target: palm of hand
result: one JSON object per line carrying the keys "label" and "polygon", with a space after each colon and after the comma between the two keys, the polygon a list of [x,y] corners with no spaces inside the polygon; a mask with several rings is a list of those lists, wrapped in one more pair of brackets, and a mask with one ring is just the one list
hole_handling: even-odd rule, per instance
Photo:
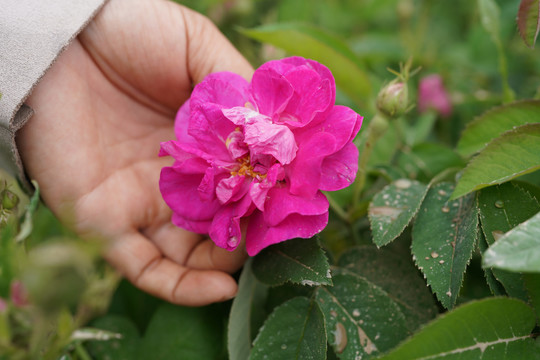
{"label": "palm of hand", "polygon": [[230,253],[216,247],[208,240],[170,225],[170,211],[161,198],[158,187],[159,169],[170,163],[170,159],[157,157],[159,143],[173,138],[173,120],[176,111],[189,96],[192,82],[198,82],[210,71],[229,70],[250,77],[251,68],[204,18],[176,5],[163,1],[140,1],[118,0],[109,2],[96,19],[61,56],[33,93],[28,103],[36,112],[17,138],[28,174],[39,182],[45,203],[60,217],[72,223],[76,230],[88,236],[101,236],[111,240],[106,258],[139,287],[173,302],[188,305],[200,305],[225,299],[235,294],[236,284],[227,273],[240,268],[245,256],[241,251]]}

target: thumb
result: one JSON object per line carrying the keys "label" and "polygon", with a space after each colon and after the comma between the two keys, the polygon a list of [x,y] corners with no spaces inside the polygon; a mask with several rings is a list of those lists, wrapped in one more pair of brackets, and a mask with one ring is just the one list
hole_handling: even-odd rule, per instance
{"label": "thumb", "polygon": [[205,76],[211,73],[221,71],[229,71],[238,74],[248,80],[250,80],[253,73],[253,69],[249,63],[234,47],[210,20],[204,16],[187,8],[183,8],[185,15],[185,24],[187,39],[187,59],[188,69],[192,82],[196,84],[202,81]]}

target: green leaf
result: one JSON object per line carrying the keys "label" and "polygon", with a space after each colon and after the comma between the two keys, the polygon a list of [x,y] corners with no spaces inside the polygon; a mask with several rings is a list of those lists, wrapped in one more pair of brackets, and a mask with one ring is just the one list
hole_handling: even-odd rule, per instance
{"label": "green leaf", "polygon": [[318,61],[330,68],[335,78],[337,85],[352,99],[361,104],[365,104],[371,92],[371,85],[368,77],[362,68],[356,56],[345,43],[317,28],[306,24],[290,23],[282,23],[262,26],[257,28],[240,30],[243,34],[262,42],[266,42],[283,49],[289,53]]}
{"label": "green leaf", "polygon": [[350,249],[339,258],[339,266],[355,273],[383,289],[398,306],[405,317],[408,328],[412,332],[422,324],[434,318],[438,310],[432,295],[418,271],[411,260],[410,256],[401,256],[386,249],[377,249],[372,246],[363,246]]}
{"label": "green leaf", "polygon": [[139,289],[125,279],[120,281],[111,301],[108,312],[110,314],[120,315],[130,319],[137,327],[142,334],[144,332],[158,307],[164,302]]}
{"label": "green leaf", "polygon": [[[421,114],[416,118],[414,123],[410,125],[403,120],[401,126],[405,127],[404,128],[405,138],[407,145],[412,146],[425,142],[429,135],[432,131],[437,119],[437,113],[434,111],[428,111],[427,113]],[[405,119],[398,119],[398,121]]]}
{"label": "green leaf", "polygon": [[522,125],[507,132],[491,142],[474,158],[469,162],[460,179],[452,196],[453,199],[488,186],[502,183],[517,177],[534,171],[540,169],[540,123]]}
{"label": "green leaf", "polygon": [[212,306],[197,308],[182,307],[169,304],[164,304],[158,308],[149,324],[144,337],[139,346],[137,359],[144,360],[148,359],[159,360],[168,360],[172,358],[185,360],[216,359],[221,354],[223,341],[223,317],[217,306]]}
{"label": "green leaf", "polygon": [[537,318],[538,320],[540,317],[540,274],[534,273],[528,273],[523,275],[524,281],[528,292],[530,305],[535,309]]}
{"label": "green leaf", "polygon": [[378,247],[383,246],[389,243],[398,237],[416,214],[428,190],[427,186],[417,181],[405,179],[399,179],[386,187],[374,196],[368,211],[371,228],[373,236],[373,241]]}
{"label": "green leaf", "polygon": [[238,292],[233,302],[229,316],[228,331],[228,351],[230,360],[248,360],[251,348],[254,323],[258,323],[261,313],[264,313],[264,305],[268,291],[267,287],[256,280],[252,272],[251,267],[252,259],[248,259],[240,276]]}
{"label": "green leaf", "polygon": [[446,183],[441,183],[432,187],[428,192],[415,221],[412,234],[412,253],[418,267],[422,271],[433,291],[443,306],[449,309],[454,306],[463,281],[463,275],[471,257],[477,237],[478,217],[473,196],[467,196],[453,201],[449,201],[449,195],[453,189],[453,185]]}
{"label": "green leaf", "polygon": [[327,342],[324,319],[323,315],[317,303],[304,297],[298,297],[290,300],[274,310],[265,323],[255,341],[253,349],[251,353],[250,360],[268,359],[277,360],[307,359],[320,360],[326,359]]}
{"label": "green leaf", "polygon": [[113,338],[109,340],[89,341],[85,345],[94,359],[101,359],[130,360],[135,359],[138,352],[138,346],[140,342],[140,336],[136,327],[131,320],[125,317],[116,315],[108,315],[93,321],[92,326],[99,329],[107,330],[114,333],[120,334],[122,338]]}
{"label": "green leaf", "polygon": [[[501,295],[507,295],[507,290],[503,286],[501,282],[496,278],[493,272],[494,269],[484,267],[483,269],[484,273],[484,277],[489,288],[492,294],[497,296]],[[482,231],[480,231],[478,241],[478,248],[481,253],[485,252],[487,250],[488,246],[487,242],[484,235]],[[526,294],[525,289],[521,289],[520,296],[514,296],[522,300],[526,300],[525,296],[521,296]],[[510,272],[506,274],[511,274]]]}
{"label": "green leaf", "polygon": [[536,100],[525,100],[498,107],[493,108],[489,110],[469,123],[463,132],[457,146],[457,151],[464,156],[470,156],[479,151],[491,141],[501,135],[505,132],[511,130],[515,127],[540,121],[540,101]]}
{"label": "green leaf", "polygon": [[532,360],[540,358],[539,348],[530,334],[535,325],[535,318],[532,309],[519,300],[506,298],[490,298],[485,300],[470,302],[440,317],[429,324],[416,334],[380,360],[405,360],[422,359],[426,360],[445,359],[475,360],[480,359],[528,359]]}
{"label": "green leaf", "polygon": [[422,181],[429,182],[435,176],[445,170],[452,167],[461,167],[465,164],[459,155],[449,148],[443,145],[435,143],[422,143],[416,145],[408,151],[408,149],[400,153],[398,159],[399,166],[404,170],[408,177]]}
{"label": "green leaf", "polygon": [[[492,245],[500,236],[534,215],[540,210],[540,206],[537,200],[519,186],[511,182],[486,188],[480,190],[477,197],[481,226],[488,246]],[[492,269],[494,276],[504,287],[509,295],[527,301],[527,294],[521,274],[508,272],[500,269]]]}
{"label": "green leaf", "polygon": [[540,4],[539,0],[521,0],[520,6],[518,11],[517,20],[518,29],[521,36],[527,46],[533,49],[537,38],[540,31]]}
{"label": "green leaf", "polygon": [[359,276],[350,273],[338,271],[334,278],[334,287],[321,287],[316,290],[316,299],[325,315],[327,333],[330,334],[328,340],[337,356],[341,359],[366,359],[373,358],[381,353],[394,347],[408,334],[408,330],[405,318],[399,307],[389,296],[385,291]]}
{"label": "green leaf", "polygon": [[540,234],[540,212],[528,220],[522,223],[499,238],[484,254],[483,264],[487,267],[495,267],[511,271],[534,272],[540,272],[540,237],[537,235]]}
{"label": "green leaf", "polygon": [[310,239],[295,239],[286,241],[269,247],[261,251],[254,259],[252,267],[254,273],[258,280],[268,285],[274,286],[283,284],[287,282],[310,286],[325,285],[331,285],[332,283],[328,261],[324,252],[315,238]]}
{"label": "green leaf", "polygon": [[32,217],[36,210],[39,203],[40,195],[40,191],[38,183],[32,179],[32,185],[34,186],[35,190],[26,209],[23,222],[22,222],[20,230],[15,239],[16,242],[21,242],[25,240],[31,233],[33,228],[32,221]]}
{"label": "green leaf", "polygon": [[481,21],[484,28],[489,33],[495,43],[500,42],[500,10],[497,4],[494,0],[478,0],[478,4]]}

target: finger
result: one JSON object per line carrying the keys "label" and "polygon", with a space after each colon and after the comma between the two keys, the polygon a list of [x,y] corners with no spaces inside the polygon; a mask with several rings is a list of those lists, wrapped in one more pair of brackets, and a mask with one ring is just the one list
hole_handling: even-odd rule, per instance
{"label": "finger", "polygon": [[[249,80],[253,71],[250,65],[220,32],[212,22],[202,15],[171,1],[139,0],[135,3],[130,0],[117,0],[108,2],[100,13],[79,36],[84,46],[94,61],[111,82],[133,99],[163,112],[175,112],[190,95],[193,83],[199,83],[209,72],[228,71],[237,73]],[[158,105],[165,105],[164,109]]]}
{"label": "finger", "polygon": [[143,230],[143,234],[151,241],[155,244],[158,249],[167,257],[178,263],[178,264],[185,265],[187,259],[193,250],[202,240],[202,236],[177,227],[170,220],[170,216],[168,216],[165,221],[157,224],[154,224]]}
{"label": "finger", "polygon": [[209,238],[196,246],[186,262],[186,266],[199,269],[216,269],[231,273],[235,272],[241,268],[245,262],[248,256],[245,250],[244,244],[242,243],[232,252],[216,246]]}
{"label": "finger", "polygon": [[235,251],[228,251],[218,247],[209,239],[203,240],[202,236],[177,227],[169,222],[167,222],[156,227],[150,227],[143,232],[165,255],[178,263],[194,269],[209,270],[217,270],[232,273],[238,270],[245,263],[247,256],[242,242]]}
{"label": "finger", "polygon": [[188,306],[200,306],[230,299],[236,294],[237,286],[235,281],[230,275],[219,271],[190,269],[175,262],[165,257],[154,244],[137,231],[117,238],[107,250],[105,256],[110,263],[121,271],[125,277],[142,290],[176,304]]}

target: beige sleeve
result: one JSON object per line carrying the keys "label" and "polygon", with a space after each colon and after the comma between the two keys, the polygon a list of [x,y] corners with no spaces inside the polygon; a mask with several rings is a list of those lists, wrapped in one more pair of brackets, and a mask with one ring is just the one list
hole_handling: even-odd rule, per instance
{"label": "beige sleeve", "polygon": [[0,7],[0,167],[12,174],[18,176],[24,182],[23,167],[15,143],[15,134],[31,116],[34,111],[23,103],[30,94],[33,88],[39,81],[60,53],[80,32],[99,10],[106,0],[56,0],[52,1],[34,0],[2,0]]}

